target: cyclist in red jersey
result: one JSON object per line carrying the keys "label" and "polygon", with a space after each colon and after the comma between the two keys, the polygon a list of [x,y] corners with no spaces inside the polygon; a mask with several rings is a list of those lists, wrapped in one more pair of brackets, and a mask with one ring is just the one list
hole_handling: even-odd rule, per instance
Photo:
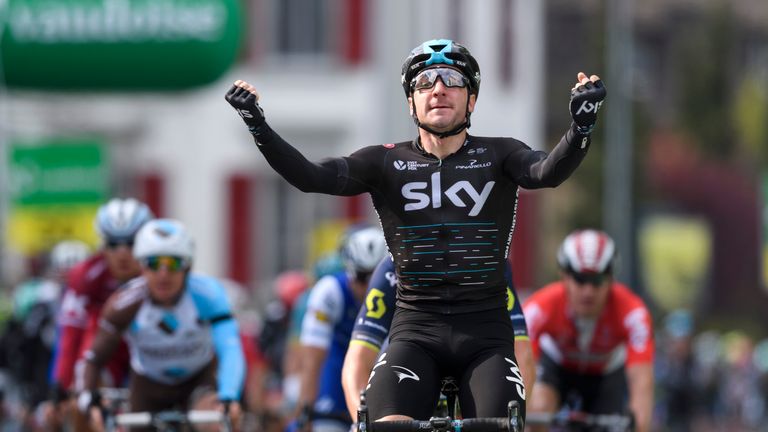
{"label": "cyclist in red jersey", "polygon": [[644,302],[627,287],[612,277],[615,249],[613,240],[603,232],[595,230],[581,230],[572,233],[566,237],[558,252],[558,262],[562,271],[562,280],[548,285],[537,291],[526,300],[523,307],[537,363],[538,377],[528,408],[530,413],[554,413],[565,403],[574,398],[581,404],[574,409],[595,414],[623,414],[628,409],[634,417],[637,431],[644,432],[650,429],[653,400],[653,368],[654,346],[651,316]]}
{"label": "cyclist in red jersey", "polygon": [[[153,214],[146,204],[132,198],[124,199],[115,198],[100,207],[96,215],[95,226],[103,242],[103,247],[96,253],[70,270],[67,276],[67,285],[59,314],[60,331],[53,373],[54,389],[54,402],[63,402],[71,392],[82,388],[83,355],[95,335],[101,308],[109,296],[128,280],[139,275],[141,271],[139,264],[132,256],[132,247],[135,234],[143,224],[153,218]],[[121,384],[128,372],[128,354],[124,345],[108,367],[108,373],[103,375],[104,385],[113,386]]]}

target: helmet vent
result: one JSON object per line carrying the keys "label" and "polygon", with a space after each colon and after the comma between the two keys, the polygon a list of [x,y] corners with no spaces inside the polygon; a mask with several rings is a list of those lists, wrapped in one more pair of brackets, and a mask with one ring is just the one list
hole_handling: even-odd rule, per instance
{"label": "helmet vent", "polygon": [[434,45],[430,45],[430,48],[437,52],[439,52],[446,48],[447,44],[436,44]]}

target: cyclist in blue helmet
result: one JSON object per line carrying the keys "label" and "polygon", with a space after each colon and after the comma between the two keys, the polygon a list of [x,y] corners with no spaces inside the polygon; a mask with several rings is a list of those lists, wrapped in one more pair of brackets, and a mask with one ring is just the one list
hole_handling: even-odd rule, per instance
{"label": "cyclist in blue helmet", "polygon": [[410,52],[400,72],[410,112],[418,127],[415,140],[365,147],[345,157],[333,157],[312,163],[268,126],[255,86],[238,79],[224,97],[250,129],[258,148],[273,169],[301,191],[347,196],[369,193],[379,216],[398,280],[396,309],[392,321],[389,346],[373,370],[368,391],[369,415],[374,420],[428,419],[437,401],[441,376],[452,375],[459,381],[462,414],[466,417],[506,417],[507,401],[517,400],[525,412],[525,387],[514,353],[514,332],[507,313],[505,269],[512,237],[519,188],[554,187],[565,181],[584,159],[591,143],[590,135],[606,93],[600,77],[579,72],[568,103],[573,122],[550,153],[536,151],[515,138],[474,136],[468,133],[470,116],[476,105],[481,79],[479,64],[466,47],[449,39],[436,39],[422,43]]}

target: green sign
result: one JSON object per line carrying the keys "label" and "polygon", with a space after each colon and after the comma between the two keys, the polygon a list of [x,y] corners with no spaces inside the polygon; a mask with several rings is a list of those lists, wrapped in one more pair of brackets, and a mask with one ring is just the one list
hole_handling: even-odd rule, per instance
{"label": "green sign", "polygon": [[10,186],[13,205],[36,205],[82,203],[100,203],[107,198],[108,173],[101,143],[93,141],[60,140],[33,146],[20,143],[11,146],[10,163]]}
{"label": "green sign", "polygon": [[93,225],[93,219],[99,206],[108,199],[109,173],[108,160],[103,142],[90,139],[59,139],[45,141],[11,142],[8,159],[9,169],[10,209],[7,227],[10,246],[26,254],[34,254],[48,249],[59,240],[78,239],[94,245],[98,241]]}
{"label": "green sign", "polygon": [[239,0],[0,0],[0,63],[5,83],[10,87],[65,90],[169,90],[183,89],[210,83],[220,77],[234,62],[239,49],[241,20]]}

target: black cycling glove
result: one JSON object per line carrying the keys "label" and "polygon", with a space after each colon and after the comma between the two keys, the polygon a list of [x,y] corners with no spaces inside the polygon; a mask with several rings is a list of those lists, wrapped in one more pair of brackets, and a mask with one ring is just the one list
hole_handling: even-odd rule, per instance
{"label": "black cycling glove", "polygon": [[590,134],[594,127],[597,119],[598,112],[606,96],[606,90],[601,80],[594,81],[596,82],[589,81],[588,83],[578,86],[571,91],[571,97],[569,107],[571,116],[576,126],[577,131],[582,134]]}
{"label": "black cycling glove", "polygon": [[230,90],[226,93],[225,98],[228,103],[234,108],[246,124],[253,135],[265,122],[265,117],[262,108],[259,106],[257,96],[247,90],[233,84]]}

